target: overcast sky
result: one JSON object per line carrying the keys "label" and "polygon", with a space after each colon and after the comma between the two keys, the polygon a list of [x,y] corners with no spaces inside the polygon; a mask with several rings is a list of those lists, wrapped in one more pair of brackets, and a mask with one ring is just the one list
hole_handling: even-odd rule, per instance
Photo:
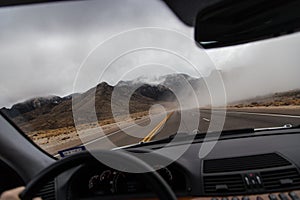
{"label": "overcast sky", "polygon": [[[62,96],[72,93],[74,80],[80,65],[90,52],[97,45],[113,35],[131,29],[143,27],[159,27],[177,30],[193,39],[193,29],[184,25],[170,10],[162,1],[156,0],[96,0],[98,1],[80,1],[7,8],[0,9],[0,83],[0,107],[4,106],[9,107],[13,104],[37,96],[57,95]],[[208,52],[217,66],[223,70],[236,67],[245,67],[245,59],[251,60],[258,53],[263,58],[265,54],[269,55],[259,66],[266,65],[277,63],[273,59],[274,55],[282,55],[283,50],[286,55],[294,54],[299,52],[299,34],[290,39],[281,39],[277,45],[282,50],[276,52],[273,46],[269,44],[244,46]],[[291,74],[299,73],[298,66],[299,56],[294,56],[298,59],[293,62]],[[192,75],[188,68],[181,68],[180,72]],[[160,57],[167,59],[163,52]],[[289,57],[285,56],[286,62],[289,63]],[[148,53],[153,57],[152,53],[147,51],[144,55]],[[152,74],[161,74],[153,71]],[[142,71],[140,76],[145,76]],[[130,57],[126,57],[129,63]],[[257,62],[249,62],[250,65]],[[178,46],[182,46],[179,41]]]}
{"label": "overcast sky", "polygon": [[74,79],[79,66],[87,55],[95,46],[114,34],[131,29],[141,27],[161,27],[179,30],[183,33],[192,36],[192,29],[184,25],[180,22],[163,2],[156,0],[97,0],[99,1],[71,2],[57,3],[53,4],[29,6],[14,8],[0,8],[0,61],[1,71],[0,78],[1,82],[0,89],[1,97],[0,102],[0,106],[9,106],[14,103],[36,96],[52,95],[66,95],[71,93]]}

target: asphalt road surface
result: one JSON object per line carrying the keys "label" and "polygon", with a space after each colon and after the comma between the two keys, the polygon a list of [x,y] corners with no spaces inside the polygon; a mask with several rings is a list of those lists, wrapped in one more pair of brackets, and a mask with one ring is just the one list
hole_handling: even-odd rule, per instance
{"label": "asphalt road surface", "polygon": [[[225,130],[247,128],[255,128],[278,127],[288,124],[296,125],[300,125],[300,109],[297,110],[293,109],[288,110],[282,109],[275,110],[263,109],[244,109],[246,110],[238,109],[227,110],[226,115],[223,110],[216,110],[213,112],[207,109],[200,109],[200,115],[199,110],[193,109],[181,112],[177,111],[171,112],[164,116],[160,115],[155,116],[152,120],[151,127],[148,120],[144,120],[123,129],[115,131],[99,138],[89,141],[83,144],[90,149],[109,149],[142,142],[146,142],[165,138],[177,132],[179,128],[179,124],[181,124],[180,128],[180,132],[191,133],[197,129],[201,132],[206,132],[211,124],[222,124],[222,119],[225,119],[223,129]],[[195,119],[199,119],[198,128],[195,123]],[[210,131],[214,131],[212,128]]]}

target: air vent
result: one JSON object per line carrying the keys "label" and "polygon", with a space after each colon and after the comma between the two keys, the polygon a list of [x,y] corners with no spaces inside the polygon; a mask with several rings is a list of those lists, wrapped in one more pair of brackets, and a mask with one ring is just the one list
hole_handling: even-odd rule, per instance
{"label": "air vent", "polygon": [[269,153],[271,154],[266,154],[250,156],[241,157],[227,158],[222,159],[204,160],[203,168],[204,172],[205,173],[209,173],[228,172],[233,171],[252,170],[269,168],[287,166],[292,164],[279,155],[275,153]]}
{"label": "air vent", "polygon": [[57,199],[55,197],[55,184],[54,180],[47,183],[47,184],[43,186],[37,194],[38,197],[42,197],[43,200],[53,200]]}
{"label": "air vent", "polygon": [[222,176],[205,176],[204,179],[204,190],[206,194],[210,194],[214,195],[221,194],[229,194],[242,193],[246,191],[246,189],[241,175],[224,175]]}
{"label": "air vent", "polygon": [[289,168],[291,169],[275,170],[276,171],[261,172],[261,176],[263,181],[264,187],[267,191],[273,191],[283,189],[296,189],[300,188],[300,175],[297,169],[293,168]]}

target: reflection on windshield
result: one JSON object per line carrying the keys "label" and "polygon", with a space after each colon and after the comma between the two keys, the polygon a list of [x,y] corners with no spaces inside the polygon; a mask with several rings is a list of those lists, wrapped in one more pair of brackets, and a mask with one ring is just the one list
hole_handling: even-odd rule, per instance
{"label": "reflection on windshield", "polygon": [[[55,3],[48,6],[29,6],[0,11],[1,20],[0,25],[1,29],[0,40],[2,48],[0,52],[1,74],[0,72],[1,111],[8,116],[36,143],[54,156],[60,150],[80,145],[106,149],[162,139],[179,132],[190,134],[197,132],[206,133],[212,124],[218,124],[224,119],[223,130],[250,128],[280,127],[286,124],[300,125],[300,87],[299,48],[300,34],[294,34],[287,37],[234,47],[213,50],[206,52],[194,43],[192,33],[193,29],[180,22],[162,1],[132,1],[127,5],[122,4],[121,0],[115,1],[92,1],[76,3]],[[125,51],[123,55],[114,55],[114,62],[101,64],[92,62],[93,67],[98,70],[85,74],[84,85],[80,90],[73,91],[73,84],[76,80],[79,67],[91,50],[112,36],[140,27],[158,27],[175,30],[176,37],[163,38],[153,34],[146,28],[143,37],[128,37],[128,43],[135,45],[145,39],[153,37],[153,41],[128,50],[121,45],[124,40],[116,40],[114,48],[109,48],[97,58],[105,60],[111,52]],[[194,66],[184,59],[189,56],[198,62]],[[165,47],[172,47],[174,51],[152,47],[159,44]],[[145,67],[137,73],[133,74],[134,68]],[[98,73],[102,70],[108,73],[104,78]],[[118,96],[112,101],[113,92],[118,90]],[[222,88],[217,85],[220,76],[222,80]],[[81,115],[74,119],[74,109]],[[183,55],[173,53],[180,48]],[[89,8],[89,12],[82,13],[82,8]],[[182,41],[181,37],[188,38],[190,43]],[[198,119],[197,128],[191,123]],[[193,91],[187,90],[185,84],[189,85]],[[99,136],[99,127],[101,127],[103,134]],[[193,73],[194,68],[201,73]],[[79,135],[80,129],[86,131]],[[110,143],[106,142],[105,138],[109,138]],[[227,95],[217,96],[223,92]],[[74,103],[73,99],[81,99]],[[95,113],[95,117],[90,114]]]}

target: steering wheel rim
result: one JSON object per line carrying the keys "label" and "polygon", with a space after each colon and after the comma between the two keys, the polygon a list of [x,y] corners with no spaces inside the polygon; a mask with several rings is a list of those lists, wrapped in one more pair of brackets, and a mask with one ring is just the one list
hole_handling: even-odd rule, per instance
{"label": "steering wheel rim", "polygon": [[174,193],[170,187],[162,177],[149,165],[140,159],[129,154],[124,151],[116,151],[98,150],[92,153],[86,152],[81,152],[57,161],[42,171],[37,175],[27,184],[25,190],[18,196],[23,200],[31,200],[38,191],[41,185],[51,179],[56,177],[63,172],[74,167],[84,164],[99,162],[93,155],[101,156],[105,156],[111,159],[115,159],[125,167],[136,167],[150,172],[141,174],[145,180],[151,184],[153,190],[157,195],[159,199],[166,200],[173,200],[177,199]]}

